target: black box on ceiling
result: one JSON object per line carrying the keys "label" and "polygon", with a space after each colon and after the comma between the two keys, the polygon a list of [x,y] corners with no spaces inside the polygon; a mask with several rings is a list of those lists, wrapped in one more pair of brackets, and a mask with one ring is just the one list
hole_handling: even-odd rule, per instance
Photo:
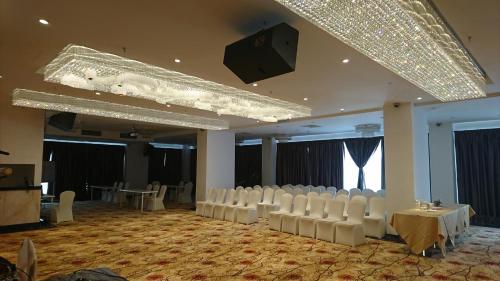
{"label": "black box on ceiling", "polygon": [[48,124],[61,130],[66,131],[72,130],[73,128],[76,115],[75,113],[62,112],[49,117],[49,119]]}
{"label": "black box on ceiling", "polygon": [[281,23],[268,29],[264,30],[226,46],[223,63],[244,82],[248,84],[294,71],[295,66],[299,31],[285,23]]}

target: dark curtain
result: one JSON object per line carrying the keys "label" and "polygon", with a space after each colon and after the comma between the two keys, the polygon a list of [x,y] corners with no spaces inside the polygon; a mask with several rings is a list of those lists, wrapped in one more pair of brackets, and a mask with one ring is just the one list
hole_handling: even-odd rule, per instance
{"label": "dark curtain", "polygon": [[307,142],[296,142],[292,143],[278,143],[277,145],[276,180],[278,185],[292,184],[295,185],[299,184],[308,185],[310,182],[310,168],[308,164],[308,147]]}
{"label": "dark curtain", "polygon": [[193,184],[193,187],[191,195],[192,201],[192,202],[196,202],[196,184],[197,164],[197,149],[193,149],[191,150],[190,165],[190,177]]}
{"label": "dark curtain", "polygon": [[316,186],[333,186],[339,188],[343,186],[343,169],[344,149],[343,140],[328,140],[326,141],[320,141],[308,142],[309,152],[309,157],[308,161],[310,169],[310,184]]}
{"label": "dark curtain", "polygon": [[295,143],[279,143],[277,149],[277,162],[276,166],[277,180],[277,184],[281,185],[288,184],[293,184],[334,186],[341,189],[343,185],[343,160],[344,150],[342,140],[328,140],[326,141],[294,142]]}
{"label": "dark curtain", "polygon": [[180,181],[182,177],[182,149],[158,148],[151,148],[149,155],[148,178],[148,182],[158,181],[162,184],[177,185]]}
{"label": "dark curtain", "polygon": [[358,180],[357,189],[365,189],[365,184],[363,168],[380,143],[381,139],[379,136],[374,138],[360,138],[346,139],[345,142],[347,148],[353,160],[359,169],[358,176]]}
{"label": "dark curtain", "polygon": [[236,146],[235,151],[235,186],[248,186],[261,185],[262,179],[262,145],[248,145],[244,146]]}
{"label": "dark curtain", "polygon": [[460,203],[470,204],[476,212],[476,216],[472,217],[472,223],[487,226],[500,226],[500,129],[490,129],[488,130],[463,131],[455,132],[456,163],[458,194],[458,199]]}
{"label": "dark curtain", "polygon": [[71,190],[75,191],[76,196],[75,200],[88,200],[90,196],[90,192],[86,187],[89,185],[111,185],[116,181],[123,181],[123,175],[125,151],[124,146],[79,143],[53,142],[48,141],[44,143],[44,151],[43,153],[44,161],[48,161],[52,153],[52,159],[55,163],[56,169],[55,188],[54,193],[57,197],[62,191]]}

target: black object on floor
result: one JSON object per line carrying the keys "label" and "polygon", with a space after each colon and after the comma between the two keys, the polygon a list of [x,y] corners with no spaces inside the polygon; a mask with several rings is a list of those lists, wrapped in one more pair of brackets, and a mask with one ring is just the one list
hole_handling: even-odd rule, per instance
{"label": "black object on floor", "polygon": [[51,224],[48,220],[40,219],[40,223],[15,224],[17,225],[1,226],[0,229],[0,234],[27,231],[34,230],[43,229],[55,227],[55,226]]}

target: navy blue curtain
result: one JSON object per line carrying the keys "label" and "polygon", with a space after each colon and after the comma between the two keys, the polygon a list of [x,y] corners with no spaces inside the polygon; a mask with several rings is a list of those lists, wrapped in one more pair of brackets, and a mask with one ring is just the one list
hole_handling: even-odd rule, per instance
{"label": "navy blue curtain", "polygon": [[162,184],[177,185],[180,181],[182,177],[182,149],[158,148],[151,148],[149,154],[148,178],[148,182],[158,181]]}
{"label": "navy blue curtain", "polygon": [[56,142],[44,141],[43,161],[49,161],[51,155],[55,165],[56,174],[54,195],[58,196],[62,192],[68,190],[75,191],[75,200],[86,200],[90,199],[90,193],[86,186],[91,185],[111,185],[116,181],[122,181],[123,177],[125,150],[125,146],[105,145],[80,143]]}
{"label": "navy blue curtain", "polygon": [[247,145],[243,146],[236,146],[235,151],[235,186],[248,186],[261,185],[262,181],[262,145]]}
{"label": "navy blue curtain", "polygon": [[476,216],[472,217],[472,223],[479,225],[500,227],[500,129],[489,129],[487,130],[461,131],[455,132],[456,167],[457,175],[458,199],[460,203],[470,204],[476,212]]}
{"label": "navy blue curtain", "polygon": [[276,180],[278,185],[292,184],[295,185],[299,184],[308,185],[310,182],[310,167],[308,163],[308,146],[307,142],[295,142],[293,143],[278,143],[277,146],[276,175]]}
{"label": "navy blue curtain", "polygon": [[345,142],[347,148],[353,160],[358,167],[359,167],[357,189],[365,189],[365,182],[363,168],[372,155],[375,151],[381,141],[381,137],[375,137],[373,138],[358,138],[346,139]]}

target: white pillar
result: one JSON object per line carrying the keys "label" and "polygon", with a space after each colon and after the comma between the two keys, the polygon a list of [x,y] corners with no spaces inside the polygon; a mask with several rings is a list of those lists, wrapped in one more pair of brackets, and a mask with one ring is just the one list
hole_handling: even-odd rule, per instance
{"label": "white pillar", "polygon": [[185,182],[187,182],[191,181],[191,176],[190,172],[191,164],[191,150],[188,145],[184,145],[182,151],[182,175],[181,180]]}
{"label": "white pillar", "polygon": [[272,137],[262,138],[262,185],[272,185],[276,184],[276,167],[277,147],[277,143],[275,138]]}
{"label": "white pillar", "polygon": [[148,167],[149,161],[148,157],[144,153],[144,146],[147,144],[140,142],[129,142],[126,147],[125,176],[125,181],[130,183],[130,186],[134,188],[144,188],[148,183]]}
{"label": "white pillar", "polygon": [[235,133],[227,131],[221,131],[199,130],[197,134],[197,168],[196,191],[196,201],[205,200],[206,188],[233,188],[235,181]]}
{"label": "white pillar", "polygon": [[[415,205],[415,199],[426,200],[430,200],[428,155],[427,128],[424,112],[416,111],[411,103],[400,103],[397,107],[390,103],[384,104],[384,138],[385,160],[386,201],[389,219],[395,211],[413,208]],[[388,233],[395,233],[389,226]]]}
{"label": "white pillar", "polygon": [[456,186],[455,163],[453,128],[452,123],[435,123],[429,125],[429,139],[430,161],[431,189],[431,196],[432,200],[440,200],[444,203],[456,203]]}

